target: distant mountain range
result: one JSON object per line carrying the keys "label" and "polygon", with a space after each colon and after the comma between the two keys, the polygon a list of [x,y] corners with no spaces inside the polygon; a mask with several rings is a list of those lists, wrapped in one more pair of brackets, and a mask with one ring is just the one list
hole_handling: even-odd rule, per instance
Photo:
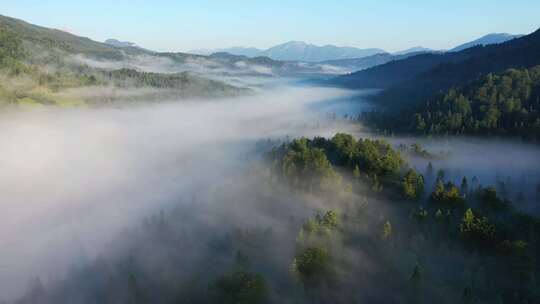
{"label": "distant mountain range", "polygon": [[213,50],[194,50],[189,52],[195,54],[208,55],[217,52],[224,52],[236,55],[241,55],[249,57],[268,57],[275,60],[288,61],[318,62],[330,60],[360,58],[382,53],[386,53],[384,50],[376,48],[361,49],[352,47],[340,47],[332,45],[319,46],[299,41],[291,41],[286,43],[275,46],[265,50],[261,50],[256,48],[249,48],[237,47]]}
{"label": "distant mountain range", "polygon": [[318,46],[298,41],[292,41],[290,42],[275,46],[263,52],[262,55],[276,60],[291,61],[320,62],[320,61],[340,59],[361,58],[385,52],[384,50],[375,48],[361,49],[350,47],[339,47],[332,45]]}
{"label": "distant mountain range", "polygon": [[394,54],[392,55],[405,55],[415,53],[423,53],[438,52],[435,50],[419,46],[417,46],[408,49],[392,53]]}
{"label": "distant mountain range", "polygon": [[[275,60],[285,61],[318,62],[323,62],[339,60],[359,59],[381,54],[399,56],[411,54],[443,52],[419,46],[416,46],[408,49],[391,53],[379,48],[370,48],[340,47],[332,45],[319,46],[300,41],[290,41],[264,50],[252,47],[236,47],[216,49],[201,49],[189,51],[188,53],[203,55],[210,55],[214,53],[228,53],[234,55],[239,55],[249,57],[268,57]],[[515,35],[504,33],[492,33],[471,41],[452,48],[449,52],[455,52],[479,45],[499,44],[515,38],[518,38],[524,35]],[[382,59],[380,57],[374,59]]]}
{"label": "distant mountain range", "polygon": [[506,33],[492,33],[481,37],[477,39],[460,45],[448,51],[455,52],[467,49],[479,45],[483,46],[487,45],[504,43],[505,42],[517,38],[524,36],[522,35],[514,35]]}
{"label": "distant mountain range", "polygon": [[[497,43],[493,35],[483,36],[492,38],[482,40],[482,38],[468,44],[473,46],[459,51],[432,53],[421,53],[402,60],[395,60],[350,74],[341,76],[335,79],[336,83],[353,88],[387,88],[417,78],[423,79],[431,84],[423,89],[434,88],[435,77],[441,77],[441,88],[446,87],[442,82],[458,82],[473,78],[480,73],[498,72],[510,67],[530,67],[532,62],[536,64],[540,63],[540,48],[537,53],[529,51],[537,46],[533,43],[526,43],[538,33],[511,39],[510,35],[499,36],[499,38],[506,37],[506,42]],[[450,78],[448,73],[456,74]],[[479,70],[474,70],[475,66]]]}
{"label": "distant mountain range", "polygon": [[196,49],[188,51],[188,53],[199,55],[207,56],[216,53],[228,53],[232,55],[251,57],[252,58],[261,56],[262,50],[252,47],[229,47],[231,48],[208,49]]}

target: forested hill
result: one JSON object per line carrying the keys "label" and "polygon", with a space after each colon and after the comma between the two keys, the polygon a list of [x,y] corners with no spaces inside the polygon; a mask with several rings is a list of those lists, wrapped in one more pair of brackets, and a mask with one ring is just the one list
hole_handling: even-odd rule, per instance
{"label": "forested hill", "polygon": [[[172,64],[188,58],[179,53],[172,55],[160,54],[134,47],[119,48],[61,31],[37,26],[13,18],[0,16],[0,105],[81,105],[89,102],[98,103],[120,100],[124,101],[129,95],[129,101],[148,101],[162,99],[174,99],[190,97],[216,97],[236,95],[248,92],[248,90],[184,71],[180,72],[155,72],[151,73],[135,68],[124,68],[123,64],[138,58],[151,58],[149,65],[165,57]],[[87,90],[78,94],[75,90],[89,87],[100,89],[96,90]],[[118,93],[117,88],[130,90],[130,94]],[[95,62],[87,64],[87,60]]]}
{"label": "forested hill", "polygon": [[27,50],[31,52],[34,51],[53,50],[58,49],[70,53],[81,54],[97,58],[121,59],[124,53],[139,53],[143,52],[141,49],[133,47],[123,48],[122,49],[109,45],[103,43],[97,42],[85,37],[80,37],[64,31],[37,26],[18,19],[0,15],[0,29],[15,33],[19,39],[23,41]]}
{"label": "forested hill", "polygon": [[517,135],[531,139],[540,139],[540,66],[528,69],[511,69],[499,74],[491,74],[464,87],[450,90],[445,94],[426,104],[420,113],[416,113],[413,120],[413,130],[428,134],[486,134]]}
{"label": "forested hill", "polygon": [[421,54],[400,60],[394,60],[384,64],[375,66],[368,69],[337,77],[331,81],[331,83],[340,86],[357,89],[368,88],[386,88],[401,82],[412,78],[419,74],[427,71],[437,65],[444,62],[461,61],[468,58],[469,49],[467,51],[445,54],[429,53]]}
{"label": "forested hill", "polygon": [[531,34],[497,45],[479,46],[459,52],[457,54],[467,54],[464,60],[442,63],[410,79],[393,86],[383,92],[378,99],[382,103],[398,108],[402,108],[416,105],[425,101],[436,93],[443,93],[452,87],[465,85],[490,73],[499,73],[511,68],[530,68],[540,64],[540,29]]}
{"label": "forested hill", "polygon": [[380,130],[395,132],[406,132],[443,135],[448,134],[493,135],[516,136],[531,140],[539,140],[538,69],[540,62],[540,29],[533,33],[498,45],[478,46],[454,53],[420,55],[387,64],[339,78],[349,84],[357,84],[359,88],[372,86],[386,88],[372,99],[380,106],[378,111],[364,114],[363,120]]}
{"label": "forested hill", "polygon": [[407,132],[428,135],[490,135],[519,137],[523,139],[536,141],[540,140],[540,65],[527,69],[509,69],[501,73],[491,73],[466,85],[453,88],[444,93],[422,101],[413,107],[404,109],[398,113],[390,109],[382,112],[364,113],[363,120],[382,130],[400,132]]}

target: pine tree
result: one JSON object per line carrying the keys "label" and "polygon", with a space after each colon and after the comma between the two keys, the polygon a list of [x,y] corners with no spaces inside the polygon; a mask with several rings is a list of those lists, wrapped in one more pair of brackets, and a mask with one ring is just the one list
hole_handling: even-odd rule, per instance
{"label": "pine tree", "polygon": [[392,233],[392,226],[390,222],[388,221],[387,220],[383,226],[383,230],[382,235],[383,239],[389,239],[391,237]]}
{"label": "pine tree", "polygon": [[417,262],[416,264],[413,271],[413,272],[411,276],[411,281],[412,281],[414,285],[419,286],[421,282],[422,278],[421,273],[421,269],[419,264]]}
{"label": "pine tree", "polygon": [[443,214],[441,210],[442,209],[437,209],[437,210],[435,214],[435,219],[437,222],[441,222],[443,219]]}
{"label": "pine tree", "polygon": [[470,286],[468,286],[463,290],[462,297],[462,303],[467,304],[471,304],[473,301],[472,290]]}
{"label": "pine tree", "polygon": [[358,165],[356,165],[353,172],[353,175],[355,179],[359,179],[361,175],[361,173]]}
{"label": "pine tree", "polygon": [[463,177],[460,188],[461,193],[464,195],[466,195],[467,194],[469,190],[467,189],[469,189],[468,185],[468,181],[466,177]]}

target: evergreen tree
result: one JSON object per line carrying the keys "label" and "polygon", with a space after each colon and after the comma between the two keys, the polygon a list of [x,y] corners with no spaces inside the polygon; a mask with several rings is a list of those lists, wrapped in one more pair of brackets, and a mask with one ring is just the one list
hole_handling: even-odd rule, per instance
{"label": "evergreen tree", "polygon": [[389,239],[392,235],[392,226],[390,222],[388,221],[386,221],[383,226],[382,235],[383,239]]}

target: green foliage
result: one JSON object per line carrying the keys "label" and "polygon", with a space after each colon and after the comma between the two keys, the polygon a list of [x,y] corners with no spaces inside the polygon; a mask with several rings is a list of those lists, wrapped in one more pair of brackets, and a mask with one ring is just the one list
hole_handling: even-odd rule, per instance
{"label": "green foliage", "polygon": [[146,72],[142,72],[132,69],[122,69],[106,72],[105,75],[110,81],[121,87],[146,87],[159,88],[186,89],[195,84],[199,85],[201,90],[204,90],[208,88],[223,90],[230,88],[231,87],[222,82],[215,81],[197,77],[187,72],[171,74],[166,74]]}
{"label": "green foliage", "polygon": [[[16,19],[0,16],[0,104],[49,105],[80,105],[90,102],[108,102],[120,99],[143,100],[197,97],[233,96],[248,92],[250,90],[235,87],[222,82],[208,79],[185,72],[174,74],[148,73],[127,69],[111,71],[87,66],[70,59],[74,55],[81,55],[98,60],[111,60],[120,61],[126,59],[125,55],[142,55],[163,56],[155,53],[150,54],[146,51],[136,48],[118,48],[60,31],[35,26]],[[73,92],[63,95],[65,89],[85,87],[90,86],[102,86],[107,88],[154,88],[152,95],[148,90],[138,92],[139,96],[110,93],[107,97],[99,93],[94,96],[78,95]],[[174,57],[182,57],[179,53]]]}
{"label": "green foliage", "polygon": [[409,169],[403,178],[401,185],[404,196],[409,199],[414,200],[419,200],[424,192],[424,180],[423,176],[418,174],[414,169]]}
{"label": "green foliage", "polygon": [[265,279],[261,275],[248,272],[235,272],[233,273],[227,274],[218,279],[214,284],[210,285],[210,292],[214,294],[216,303],[235,304],[267,303],[268,299],[268,291]]}
{"label": "green foliage", "polygon": [[306,221],[302,227],[297,240],[297,253],[293,261],[293,269],[306,288],[314,287],[333,278],[333,274],[330,263],[331,259],[331,250],[338,239],[336,234],[340,226],[340,220],[338,214],[334,211],[330,210],[324,214],[318,214],[313,218]]}
{"label": "green foliage", "polygon": [[435,186],[435,188],[430,197],[430,200],[434,203],[450,208],[459,208],[464,207],[465,203],[464,199],[461,195],[457,186],[450,182],[444,184],[440,178]]}
{"label": "green foliage", "polygon": [[319,138],[314,140],[316,145],[324,149],[328,152],[329,158],[334,165],[349,167],[353,171],[357,166],[360,171],[364,172],[369,175],[390,176],[398,174],[404,162],[399,152],[395,150],[386,142],[382,140],[360,139],[358,141],[348,134],[338,133],[329,141]]}
{"label": "green foliage", "polygon": [[339,225],[339,220],[337,212],[331,210],[327,212],[322,216],[319,213],[317,216],[317,220],[320,224],[321,225],[328,228],[329,229],[336,229]]}
{"label": "green foliage", "polygon": [[426,134],[488,134],[513,135],[536,140],[540,139],[540,65],[529,69],[510,69],[503,73],[489,75],[464,87],[449,90],[446,94],[426,104],[420,113],[414,114],[413,124],[412,128]]}
{"label": "green foliage", "polygon": [[504,255],[523,256],[526,254],[527,244],[526,242],[522,240],[518,240],[514,241],[505,240],[497,244],[497,252]]}
{"label": "green foliage", "polygon": [[[32,52],[38,52],[45,53],[52,52],[59,50],[73,54],[83,54],[89,57],[107,59],[114,59],[118,60],[124,58],[124,53],[120,50],[108,45],[91,40],[87,38],[81,37],[62,31],[32,25],[23,21],[4,16],[0,16],[0,29],[9,31],[15,34],[22,40],[32,45],[37,49]],[[127,49],[123,52],[129,52],[135,50]]]}
{"label": "green foliage", "polygon": [[510,204],[509,202],[498,197],[495,187],[489,187],[487,188],[481,189],[477,192],[477,196],[480,203],[481,208],[486,211],[499,212],[510,209]]}
{"label": "green foliage", "polygon": [[295,256],[293,264],[293,270],[297,273],[304,284],[307,285],[316,284],[330,274],[330,255],[326,249],[318,247],[308,247]]}
{"label": "green foliage", "polygon": [[323,150],[319,148],[312,147],[308,139],[302,138],[282,147],[283,158],[277,160],[279,163],[279,169],[283,177],[294,187],[311,191],[316,190],[327,190],[334,182],[338,182],[339,178],[337,174],[333,169]]}
{"label": "green foliage", "polygon": [[[427,210],[422,207],[417,208],[419,209],[413,211],[412,216],[416,221],[420,224],[424,223],[428,219],[429,213]],[[439,210],[437,211],[441,213],[436,213],[435,217],[442,216],[442,212]]]}
{"label": "green foliage", "polygon": [[[383,183],[399,183],[399,174],[405,163],[399,152],[393,149],[388,143],[378,140],[363,139],[355,140],[351,135],[338,133],[330,140],[318,137],[311,140],[306,138],[298,139],[274,149],[267,156],[273,164],[273,172],[286,180],[290,186],[306,190],[327,190],[333,188],[342,181],[340,177],[334,170],[333,166],[347,169],[357,179],[366,177],[375,192],[383,190]],[[365,173],[362,177],[360,172]]]}
{"label": "green foliage", "polygon": [[339,225],[339,218],[338,214],[334,211],[330,210],[323,215],[319,214],[316,215],[315,218],[309,219],[303,224],[300,234],[301,239],[311,236],[324,236],[328,235],[333,231],[337,229]]}
{"label": "green foliage", "polygon": [[441,222],[442,221],[444,216],[442,211],[441,209],[437,209],[437,211],[436,211],[434,216],[436,221],[439,222]]}
{"label": "green foliage", "polygon": [[[286,208],[291,201],[307,199],[310,203],[313,196],[283,191],[280,184],[269,182],[268,187],[276,186],[260,196],[251,192],[255,203],[262,198],[263,207],[278,206],[270,212],[280,220],[270,223],[280,231],[255,237],[249,233],[226,233],[221,237],[211,229],[202,233],[182,227],[189,217],[189,209],[182,208],[177,212],[172,212],[170,222],[161,215],[150,228],[133,230],[129,235],[136,238],[135,242],[128,243],[143,264],[127,267],[117,267],[116,259],[107,260],[107,266],[91,266],[76,275],[87,278],[88,273],[100,275],[81,291],[80,284],[73,284],[56,298],[48,293],[43,296],[51,303],[61,303],[63,294],[83,294],[92,298],[94,290],[108,290],[113,295],[107,303],[126,302],[129,294],[158,303],[181,301],[192,303],[260,303],[268,300],[266,284],[249,273],[250,266],[255,267],[269,280],[268,285],[274,293],[271,298],[313,303],[347,303],[358,298],[358,287],[376,302],[387,303],[396,299],[413,303],[457,303],[461,300],[486,303],[493,303],[501,293],[505,302],[509,302],[512,294],[525,299],[533,299],[537,286],[535,275],[538,270],[536,263],[540,222],[536,217],[519,213],[511,208],[486,217],[469,209],[464,213],[459,209],[450,210],[454,203],[426,204],[422,202],[392,204],[376,204],[384,194],[367,193],[325,193],[317,198],[317,207],[332,206],[332,210],[326,210],[305,221],[296,240],[298,217],[304,216],[314,205],[302,210],[302,205]],[[338,154],[329,150],[321,143],[314,144],[304,140],[300,149],[282,151],[284,156],[293,151],[307,149],[320,149],[328,161]],[[209,250],[190,258],[183,253],[195,244],[190,240],[203,241],[206,234]],[[442,174],[437,187],[442,201],[457,197],[443,182]],[[343,165],[336,168],[352,179],[355,166]],[[158,255],[152,255],[157,267],[147,267],[148,251],[155,252],[157,247]],[[227,274],[208,285],[208,279],[231,269]],[[186,278],[186,268],[192,271],[187,283],[178,283],[178,278]],[[338,145],[344,149],[352,148],[349,140],[344,140]],[[496,196],[490,190],[484,195],[491,200]],[[383,292],[389,288],[395,291],[390,297]],[[362,279],[375,283],[366,288]],[[281,164],[277,156],[269,165]],[[410,212],[412,204],[424,206]],[[470,196],[469,200],[473,205],[478,196]],[[459,250],[462,243],[472,250]],[[463,278],[461,269],[466,269],[468,276]],[[296,277],[303,284],[293,284]],[[411,223],[409,216],[421,225]],[[264,170],[264,178],[268,178],[268,170]],[[294,209],[300,209],[298,213],[288,213]],[[226,230],[228,225],[220,225],[220,229]],[[196,248],[205,248],[207,244],[203,243]],[[493,224],[497,219],[497,231]],[[414,261],[423,261],[415,266]],[[271,154],[278,155],[278,149]],[[284,206],[288,212],[281,212]],[[304,292],[297,287],[304,286]]]}
{"label": "green foliage", "polygon": [[462,239],[471,245],[476,246],[479,248],[487,248],[493,245],[496,237],[496,229],[493,224],[489,223],[488,219],[484,217],[476,216],[471,209],[467,209],[465,213],[459,228],[460,235]]}
{"label": "green foliage", "polygon": [[387,221],[383,224],[382,233],[382,238],[386,240],[387,239],[389,239],[392,235],[392,226],[390,222],[388,221]]}
{"label": "green foliage", "polygon": [[355,165],[355,167],[353,171],[353,176],[355,179],[359,179],[361,176],[361,172],[358,166],[359,165]]}
{"label": "green foliage", "polygon": [[419,144],[418,143],[414,143],[408,146],[404,144],[400,144],[399,147],[400,150],[407,153],[412,156],[427,159],[432,159],[436,156],[429,152],[425,149]]}
{"label": "green foliage", "polygon": [[18,60],[24,58],[24,52],[22,42],[13,32],[0,28],[0,67],[4,67],[8,60]]}
{"label": "green foliage", "polygon": [[21,61],[25,57],[25,53],[23,48],[22,41],[12,32],[8,30],[2,29],[0,26],[0,70],[7,71],[9,75],[18,75],[23,73],[27,73],[30,69]]}

